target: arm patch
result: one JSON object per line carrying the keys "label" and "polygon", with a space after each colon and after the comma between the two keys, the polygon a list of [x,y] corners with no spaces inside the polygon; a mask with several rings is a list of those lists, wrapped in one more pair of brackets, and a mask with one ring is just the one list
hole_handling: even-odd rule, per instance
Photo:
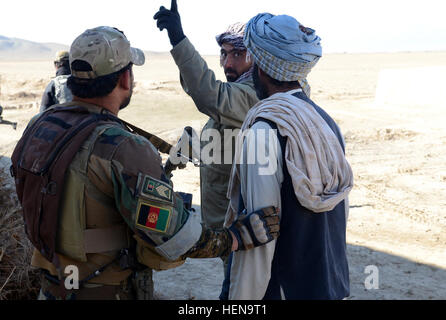
{"label": "arm patch", "polygon": [[137,213],[136,220],[136,227],[139,229],[148,230],[157,232],[166,233],[168,229],[172,216],[172,208],[167,206],[159,206],[146,202],[143,200],[139,200],[138,203]]}
{"label": "arm patch", "polygon": [[158,245],[162,244],[175,234],[182,227],[183,221],[187,220],[188,211],[184,209],[182,198],[175,193],[171,185],[145,174],[140,173],[138,180],[138,192],[135,216],[135,228],[146,235]]}
{"label": "arm patch", "polygon": [[172,187],[168,184],[159,180],[153,178],[149,176],[145,176],[144,179],[141,190],[141,195],[160,201],[166,201],[172,204],[173,196]]}

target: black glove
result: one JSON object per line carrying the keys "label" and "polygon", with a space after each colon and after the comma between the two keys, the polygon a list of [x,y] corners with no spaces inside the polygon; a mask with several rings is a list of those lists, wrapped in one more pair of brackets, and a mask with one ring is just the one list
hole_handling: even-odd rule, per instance
{"label": "black glove", "polygon": [[237,221],[236,221],[228,228],[236,236],[238,243],[238,250],[246,250],[263,245],[275,239],[279,236],[280,223],[277,209],[273,207],[267,207],[251,213],[247,215],[242,213]]}
{"label": "black glove", "polygon": [[157,26],[161,31],[167,28],[168,35],[172,46],[175,46],[185,38],[182,27],[181,22],[180,16],[178,12],[177,5],[177,0],[172,0],[171,5],[171,9],[167,10],[164,6],[161,6],[159,11],[154,15],[154,19],[157,20]]}

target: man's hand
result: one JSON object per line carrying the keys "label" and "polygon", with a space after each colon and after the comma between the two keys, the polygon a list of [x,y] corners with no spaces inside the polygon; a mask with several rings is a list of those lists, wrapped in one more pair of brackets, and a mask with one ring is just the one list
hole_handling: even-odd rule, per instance
{"label": "man's hand", "polygon": [[157,26],[161,31],[167,28],[169,38],[172,45],[173,46],[177,45],[180,42],[185,38],[182,27],[181,22],[180,16],[178,12],[177,4],[177,0],[172,0],[171,5],[170,11],[163,6],[161,6],[158,12],[154,15],[154,19],[157,20]]}
{"label": "man's hand", "polygon": [[[235,250],[246,250],[263,245],[275,239],[279,236],[280,222],[277,209],[273,207],[268,207],[263,209],[258,210],[247,215],[242,216],[229,227],[232,236],[236,238],[239,247]],[[233,250],[236,248],[233,245]]]}

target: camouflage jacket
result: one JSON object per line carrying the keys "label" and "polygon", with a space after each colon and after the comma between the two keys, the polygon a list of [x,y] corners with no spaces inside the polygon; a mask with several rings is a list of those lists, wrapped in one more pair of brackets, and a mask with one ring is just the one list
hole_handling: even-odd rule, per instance
{"label": "camouflage jacket", "polygon": [[[251,76],[239,83],[231,82],[224,82],[216,80],[214,72],[208,68],[207,64],[186,37],[172,49],[171,53],[180,71],[180,80],[185,92],[190,95],[199,111],[210,117],[203,129],[202,134],[208,129],[217,129],[221,137],[221,164],[206,164],[200,168],[201,204],[202,219],[205,224],[214,228],[222,228],[229,201],[226,196],[232,164],[223,162],[227,153],[226,158],[233,159],[234,149],[232,141],[224,141],[224,130],[240,128],[250,108],[255,105],[258,101]],[[201,148],[205,147],[209,142],[202,139]]]}
{"label": "camouflage jacket", "polygon": [[[80,270],[80,278],[84,277],[114,259],[117,255],[119,247],[127,247],[135,243],[134,236],[138,236],[140,244],[146,245],[154,252],[153,248],[161,245],[172,237],[176,236],[189,220],[190,213],[182,207],[182,203],[164,174],[160,155],[153,145],[145,138],[129,132],[123,125],[116,122],[98,126],[93,132],[75,156],[66,174],[62,207],[60,211],[57,245],[57,251],[61,256],[62,265],[76,264]],[[187,248],[182,248],[180,259],[225,256],[231,251],[232,239],[228,231],[215,231],[199,226],[200,230],[195,235],[183,235],[184,241],[189,244]],[[116,284],[130,276],[128,272],[122,270],[117,262],[90,282]],[[53,275],[56,271],[35,252],[33,260],[33,265],[49,270]],[[97,239],[94,232],[99,230],[115,230],[110,240]],[[65,105],[81,105],[94,114],[105,111],[97,106],[77,102],[73,102]],[[94,248],[90,252],[86,248]],[[125,233],[121,232],[123,226]],[[89,230],[93,235],[88,235]]]}
{"label": "camouflage jacket", "polygon": [[72,101],[73,97],[71,92],[67,85],[67,80],[70,75],[70,71],[64,68],[60,68],[57,72],[56,77],[51,80],[47,86],[42,97],[40,109],[39,111],[42,112],[44,111],[53,105],[66,103]]}

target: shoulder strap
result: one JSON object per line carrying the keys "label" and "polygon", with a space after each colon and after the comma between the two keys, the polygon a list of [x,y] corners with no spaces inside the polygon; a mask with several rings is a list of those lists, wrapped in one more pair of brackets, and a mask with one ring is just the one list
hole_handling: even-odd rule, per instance
{"label": "shoulder strap", "polygon": [[167,154],[169,154],[173,146],[167,142],[160,138],[155,135],[145,131],[144,130],[133,125],[121,119],[122,123],[124,123],[130,130],[130,131],[134,133],[142,136],[149,140],[160,152]]}

